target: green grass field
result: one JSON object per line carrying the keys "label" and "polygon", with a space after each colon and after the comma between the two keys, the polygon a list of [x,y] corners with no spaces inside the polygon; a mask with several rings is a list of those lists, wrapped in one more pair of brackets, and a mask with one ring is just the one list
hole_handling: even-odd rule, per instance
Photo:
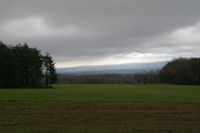
{"label": "green grass field", "polygon": [[129,102],[150,103],[187,103],[200,104],[200,86],[187,86],[165,85],[113,85],[97,84],[91,85],[55,85],[54,88],[48,89],[0,89],[0,101],[3,102]]}

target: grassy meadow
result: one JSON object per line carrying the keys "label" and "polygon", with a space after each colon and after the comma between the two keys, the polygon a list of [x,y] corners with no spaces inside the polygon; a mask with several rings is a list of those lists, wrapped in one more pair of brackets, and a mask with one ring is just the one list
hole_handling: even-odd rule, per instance
{"label": "grassy meadow", "polygon": [[126,85],[106,84],[83,85],[73,84],[71,85],[55,85],[54,88],[48,89],[0,89],[0,133],[79,133],[189,133],[200,133],[200,86],[187,86],[165,85]]}
{"label": "grassy meadow", "polygon": [[97,84],[91,85],[85,84],[79,85],[74,84],[72,85],[55,85],[54,88],[48,89],[0,89],[0,102],[128,102],[151,103],[189,103],[200,104],[200,86],[187,86],[165,85],[120,85],[112,84],[114,85],[108,84]]}

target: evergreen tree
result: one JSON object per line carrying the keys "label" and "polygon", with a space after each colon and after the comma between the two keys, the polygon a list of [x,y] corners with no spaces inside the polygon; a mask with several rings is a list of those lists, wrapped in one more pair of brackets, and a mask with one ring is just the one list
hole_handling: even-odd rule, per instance
{"label": "evergreen tree", "polygon": [[19,80],[20,82],[19,71],[19,65],[14,53],[7,46],[1,42],[0,43],[0,87],[2,88],[6,87],[4,88],[12,88],[10,87],[16,88],[14,87],[19,87],[20,85]]}
{"label": "evergreen tree", "polygon": [[[44,56],[42,56],[39,50],[35,48],[30,48],[26,43],[22,45],[20,44],[19,44],[15,46],[8,46],[1,42],[0,43],[0,88],[29,87],[41,87],[42,85],[42,77],[44,76],[45,78],[45,86],[48,87],[52,84],[54,84],[57,80],[57,76],[55,66],[54,67],[55,64],[52,58],[48,53]],[[42,72],[42,68],[46,72],[43,76]]]}
{"label": "evergreen tree", "polygon": [[51,56],[50,56],[47,52],[45,56],[43,56],[43,67],[42,67],[44,71],[44,77],[45,83],[45,87],[49,87],[52,85],[50,84],[55,84],[57,80],[57,76],[55,66],[55,64]]}
{"label": "evergreen tree", "polygon": [[41,86],[41,81],[42,73],[41,69],[42,63],[42,54],[41,56],[40,51],[35,48],[29,48],[29,47],[26,43],[23,45],[20,44],[14,47],[12,47],[12,49],[16,56],[20,65],[20,75],[21,83],[20,81],[21,86],[26,87],[37,87]]}

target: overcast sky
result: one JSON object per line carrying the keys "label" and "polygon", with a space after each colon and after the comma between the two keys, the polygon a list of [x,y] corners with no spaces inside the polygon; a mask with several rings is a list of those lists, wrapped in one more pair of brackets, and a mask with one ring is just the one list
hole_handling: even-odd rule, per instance
{"label": "overcast sky", "polygon": [[68,67],[86,65],[118,64],[123,63],[150,62],[168,60],[179,57],[200,57],[200,0],[0,0],[0,40],[8,44],[14,44],[26,42],[31,46],[42,50],[42,52],[48,52],[52,55],[56,62],[56,67]]}

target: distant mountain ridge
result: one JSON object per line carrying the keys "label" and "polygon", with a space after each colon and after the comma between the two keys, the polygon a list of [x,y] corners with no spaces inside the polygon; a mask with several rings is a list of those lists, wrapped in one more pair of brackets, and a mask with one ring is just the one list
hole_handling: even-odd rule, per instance
{"label": "distant mountain ridge", "polygon": [[129,63],[125,64],[107,65],[99,65],[87,66],[83,66],[67,68],[57,68],[57,73],[62,74],[74,74],[78,75],[87,74],[109,74],[113,73],[118,74],[132,74],[140,72],[144,72],[147,71],[160,69],[169,62],[167,61],[160,61],[160,62],[142,63]]}

